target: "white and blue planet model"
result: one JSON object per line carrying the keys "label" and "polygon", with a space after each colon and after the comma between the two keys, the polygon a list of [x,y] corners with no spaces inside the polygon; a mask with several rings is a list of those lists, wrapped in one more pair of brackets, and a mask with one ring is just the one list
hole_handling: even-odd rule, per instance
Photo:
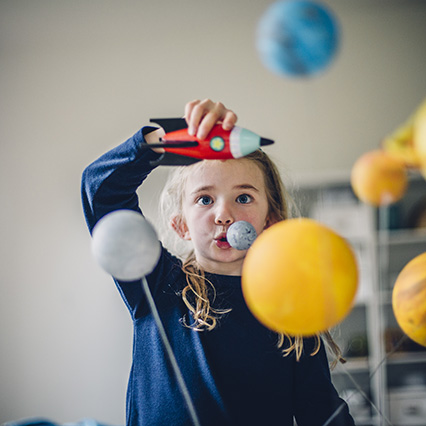
{"label": "white and blue planet model", "polygon": [[254,229],[253,225],[248,222],[244,221],[237,221],[231,225],[228,229],[227,234],[227,240],[230,245],[234,248],[238,250],[247,250],[253,243],[257,236],[256,230]]}

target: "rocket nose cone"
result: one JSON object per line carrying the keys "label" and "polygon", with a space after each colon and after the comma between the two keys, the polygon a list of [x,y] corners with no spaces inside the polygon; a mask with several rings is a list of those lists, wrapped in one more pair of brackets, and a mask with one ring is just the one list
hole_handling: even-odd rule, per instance
{"label": "rocket nose cone", "polygon": [[260,146],[264,146],[274,144],[274,141],[273,140],[261,137],[260,140]]}

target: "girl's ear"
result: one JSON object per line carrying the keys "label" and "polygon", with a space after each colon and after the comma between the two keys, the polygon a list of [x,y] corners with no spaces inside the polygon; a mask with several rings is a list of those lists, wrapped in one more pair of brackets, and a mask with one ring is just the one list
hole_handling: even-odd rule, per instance
{"label": "girl's ear", "polygon": [[275,215],[271,215],[270,213],[267,218],[265,224],[264,229],[266,229],[278,222],[278,221],[275,217]]}
{"label": "girl's ear", "polygon": [[181,239],[187,240],[191,240],[191,239],[188,228],[186,224],[186,223],[181,216],[175,216],[171,218],[170,222],[173,229],[178,235]]}

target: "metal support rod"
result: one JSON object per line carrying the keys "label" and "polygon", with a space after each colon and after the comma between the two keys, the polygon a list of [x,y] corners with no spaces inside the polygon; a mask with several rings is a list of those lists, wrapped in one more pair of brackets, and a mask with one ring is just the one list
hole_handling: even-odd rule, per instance
{"label": "metal support rod", "polygon": [[160,317],[147,281],[145,277],[142,277],[142,287],[146,296],[161,338],[176,378],[183,397],[186,403],[192,422],[194,426],[201,426],[192,400],[182,374],[171,346]]}

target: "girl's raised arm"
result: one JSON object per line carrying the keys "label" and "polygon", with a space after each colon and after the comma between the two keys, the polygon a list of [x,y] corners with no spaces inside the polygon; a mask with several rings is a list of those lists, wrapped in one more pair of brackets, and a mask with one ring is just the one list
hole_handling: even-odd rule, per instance
{"label": "girl's raised arm", "polygon": [[159,154],[151,150],[141,149],[147,137],[157,129],[150,127],[144,127],[128,140],[109,151],[90,164],[83,172],[81,189],[83,209],[88,227],[91,233],[97,221],[110,212],[120,209],[127,209],[140,211],[137,193],[138,188],[154,167],[151,165],[151,161],[158,160]]}

